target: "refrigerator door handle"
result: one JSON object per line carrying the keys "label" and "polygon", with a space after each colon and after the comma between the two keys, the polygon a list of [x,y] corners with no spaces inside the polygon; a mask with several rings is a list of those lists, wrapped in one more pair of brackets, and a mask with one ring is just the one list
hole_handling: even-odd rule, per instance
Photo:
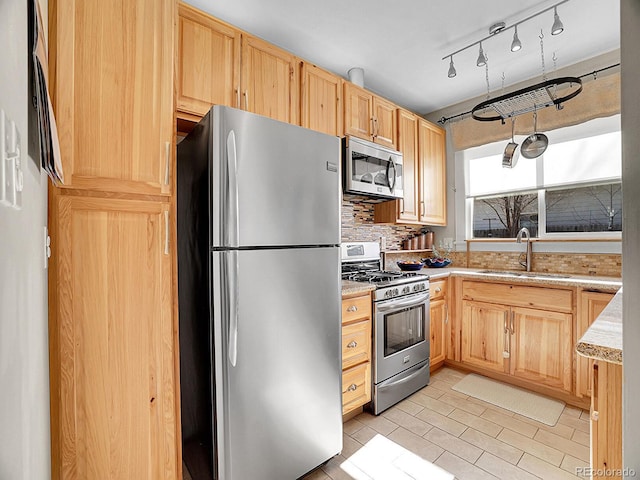
{"label": "refrigerator door handle", "polygon": [[226,252],[227,264],[227,278],[229,309],[229,328],[228,355],[231,366],[235,367],[237,362],[238,328],[239,283],[238,280],[238,252],[234,250]]}
{"label": "refrigerator door handle", "polygon": [[239,200],[237,170],[237,154],[235,133],[232,129],[227,136],[227,196],[226,200],[227,208],[227,223],[226,228],[228,237],[227,240],[227,245],[231,247],[238,247],[239,227]]}

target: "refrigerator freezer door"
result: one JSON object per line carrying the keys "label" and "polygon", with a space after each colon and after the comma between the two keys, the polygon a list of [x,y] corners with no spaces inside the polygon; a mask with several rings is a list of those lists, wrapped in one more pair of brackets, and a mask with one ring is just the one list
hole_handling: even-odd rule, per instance
{"label": "refrigerator freezer door", "polygon": [[[214,331],[215,390],[218,471],[220,479],[243,480],[249,479],[276,480],[297,478],[339,453],[342,447],[341,372],[341,337],[340,256],[338,247],[225,251],[212,252]],[[228,277],[236,280],[227,283]]]}
{"label": "refrigerator freezer door", "polygon": [[211,174],[212,178],[212,247],[319,245],[336,245],[340,243],[340,142],[338,138],[228,107],[216,106],[211,110],[212,118]]}

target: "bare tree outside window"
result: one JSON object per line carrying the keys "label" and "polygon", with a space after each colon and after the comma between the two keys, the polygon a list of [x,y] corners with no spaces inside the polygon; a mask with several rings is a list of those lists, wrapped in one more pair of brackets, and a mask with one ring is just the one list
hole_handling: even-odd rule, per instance
{"label": "bare tree outside window", "polygon": [[537,236],[538,226],[538,193],[506,195],[497,197],[475,198],[474,206],[473,234],[475,238],[491,237],[500,238],[515,238],[520,228],[527,227],[530,231],[532,236]]}

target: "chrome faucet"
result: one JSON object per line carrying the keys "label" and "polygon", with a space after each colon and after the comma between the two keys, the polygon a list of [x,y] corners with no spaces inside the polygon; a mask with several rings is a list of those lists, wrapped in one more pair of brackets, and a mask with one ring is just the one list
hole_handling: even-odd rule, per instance
{"label": "chrome faucet", "polygon": [[525,226],[518,231],[516,238],[516,243],[521,243],[524,236],[526,239],[527,244],[526,251],[526,262],[518,261],[524,267],[525,267],[527,272],[531,271],[532,244],[529,230]]}

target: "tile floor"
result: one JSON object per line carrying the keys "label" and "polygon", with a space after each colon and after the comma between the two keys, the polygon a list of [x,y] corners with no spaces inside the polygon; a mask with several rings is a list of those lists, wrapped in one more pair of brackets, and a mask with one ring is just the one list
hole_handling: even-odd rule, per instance
{"label": "tile floor", "polygon": [[303,480],[409,480],[414,479],[449,480],[455,477],[460,480],[507,479],[575,479],[587,477],[576,473],[589,466],[589,412],[570,406],[565,407],[557,424],[551,427],[450,389],[466,374],[446,367],[432,374],[430,385],[376,417],[365,412],[344,424],[344,444],[342,454],[332,459],[320,469],[306,476]]}

